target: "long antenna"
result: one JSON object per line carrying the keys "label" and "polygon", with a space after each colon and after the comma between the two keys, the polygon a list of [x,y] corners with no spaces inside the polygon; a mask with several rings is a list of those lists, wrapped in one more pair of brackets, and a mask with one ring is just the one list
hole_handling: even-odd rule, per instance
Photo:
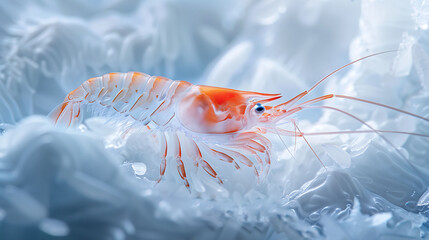
{"label": "long antenna", "polygon": [[369,55],[366,56],[353,61],[333,71],[324,77],[315,84],[308,90],[307,89],[307,93],[311,92],[314,89],[320,84],[327,79],[336,73],[345,68],[353,64],[368,58],[387,53],[396,52],[399,50],[388,50],[390,51],[385,51],[376,53]]}
{"label": "long antenna", "polygon": [[281,141],[290,155],[291,155],[294,160],[296,160],[295,156],[293,155],[287,146],[283,139],[280,135],[277,129],[278,128],[274,128],[274,129],[276,132]]}
{"label": "long antenna", "polygon": [[318,160],[324,168],[326,171],[327,169],[325,165],[318,155],[317,154],[311,145],[302,133],[300,129],[296,123],[294,122],[293,122],[298,131],[302,136],[302,137],[308,146],[317,158]]}
{"label": "long antenna", "polygon": [[384,136],[382,132],[378,131],[375,129],[373,127],[363,120],[352,114],[340,109],[334,107],[328,106],[305,106],[301,108],[329,109],[330,109],[341,113],[347,115],[352,118],[360,122],[371,130],[376,134],[395,150],[397,154],[401,157],[406,161],[407,161],[411,168],[423,179],[425,179],[421,173],[413,163],[394,145],[388,138]]}
{"label": "long antenna", "polygon": [[297,102],[305,96],[312,91],[319,85],[327,79],[336,73],[345,68],[353,64],[368,58],[387,53],[396,52],[399,50],[390,50],[388,51],[380,52],[363,57],[353,61],[333,71],[321,79],[308,90],[305,91],[297,95],[286,102],[278,105],[275,107],[280,107],[280,106],[287,110],[287,109],[291,107]]}

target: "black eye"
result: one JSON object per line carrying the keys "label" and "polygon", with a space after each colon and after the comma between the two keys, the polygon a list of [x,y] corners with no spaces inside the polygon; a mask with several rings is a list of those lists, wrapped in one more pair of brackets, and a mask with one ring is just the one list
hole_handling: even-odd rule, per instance
{"label": "black eye", "polygon": [[255,111],[257,114],[261,114],[265,111],[265,107],[263,106],[259,103],[258,102],[255,106]]}

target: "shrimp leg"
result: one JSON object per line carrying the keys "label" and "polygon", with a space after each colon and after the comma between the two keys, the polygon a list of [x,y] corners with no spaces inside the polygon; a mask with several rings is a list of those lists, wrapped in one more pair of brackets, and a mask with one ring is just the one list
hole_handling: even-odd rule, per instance
{"label": "shrimp leg", "polygon": [[[236,151],[232,150],[231,149],[222,147],[216,144],[216,149],[220,149],[219,150],[219,152],[228,153],[228,155],[233,157],[234,159],[238,159],[239,162],[249,167],[253,168],[255,176],[258,177],[258,182],[259,180],[259,173],[254,163],[246,156]],[[218,150],[214,150],[216,151]]]}
{"label": "shrimp leg", "polygon": [[177,141],[177,146],[175,158],[177,167],[177,170],[180,176],[184,182],[184,184],[189,191],[190,191],[190,186],[188,181],[184,164],[182,160],[182,153],[181,144],[179,138],[175,133],[174,136],[174,137]]}
{"label": "shrimp leg", "polygon": [[[261,166],[261,171],[263,171],[265,167],[266,166],[269,170],[271,162],[271,158],[270,154],[272,145],[270,141],[265,137],[260,134],[253,132],[246,132],[239,135],[235,138],[235,142],[234,145],[238,143],[240,147],[238,148],[245,148],[242,150],[244,150],[255,156],[256,159]],[[261,153],[265,155],[265,164],[263,163],[262,162],[259,156],[256,152],[257,152]]]}
{"label": "shrimp leg", "polygon": [[158,183],[161,181],[163,176],[164,176],[166,168],[166,164],[167,150],[168,149],[167,144],[166,138],[164,133],[162,132],[160,133],[161,147],[161,157],[160,172],[160,176],[156,183]]}
{"label": "shrimp leg", "polygon": [[237,170],[241,168],[240,167],[234,159],[235,158],[233,158],[227,154],[220,151],[218,151],[206,145],[204,146],[209,149],[219,160],[224,161],[229,163],[233,163],[235,167]]}
{"label": "shrimp leg", "polygon": [[194,146],[195,151],[195,155],[196,165],[200,164],[205,171],[212,177],[218,180],[219,184],[223,184],[223,182],[211,165],[206,161],[203,158],[201,151],[196,142],[192,140]]}

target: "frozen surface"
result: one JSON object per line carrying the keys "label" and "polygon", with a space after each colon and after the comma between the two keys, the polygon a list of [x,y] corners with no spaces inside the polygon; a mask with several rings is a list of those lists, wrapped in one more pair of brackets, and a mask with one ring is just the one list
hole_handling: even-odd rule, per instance
{"label": "frozen surface", "polygon": [[[423,0],[301,1],[285,0],[249,1],[226,1],[168,0],[134,1],[108,0],[99,1],[7,0],[0,5],[0,239],[283,239],[429,239],[429,139],[411,135],[385,134],[391,145],[375,134],[326,135],[308,137],[317,153],[328,167],[325,171],[304,142],[298,141],[295,148],[293,138],[283,138],[295,157],[284,150],[277,136],[268,136],[277,147],[269,176],[260,184],[250,170],[237,171],[231,166],[220,166],[225,183],[222,187],[199,172],[190,172],[194,188],[191,195],[179,180],[174,168],[167,168],[166,178],[154,187],[159,171],[159,160],[156,143],[141,133],[132,134],[126,143],[109,138],[109,130],[93,119],[87,123],[91,130],[55,128],[45,115],[71,91],[87,79],[109,72],[139,71],[202,84],[284,94],[286,98],[305,90],[330,71],[354,59],[385,50],[400,50],[360,62],[339,73],[311,93],[313,97],[331,93],[349,95],[391,105],[429,118],[429,3]],[[377,129],[429,134],[429,123],[376,106],[333,98],[324,104],[351,112]],[[298,115],[299,125],[304,132],[351,130],[368,130],[361,123],[339,112],[308,109]]]}

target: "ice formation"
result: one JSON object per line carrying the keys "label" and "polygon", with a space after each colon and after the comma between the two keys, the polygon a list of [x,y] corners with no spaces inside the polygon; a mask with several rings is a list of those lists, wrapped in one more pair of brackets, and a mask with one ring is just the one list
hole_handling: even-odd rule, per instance
{"label": "ice formation", "polygon": [[[167,168],[166,179],[154,187],[159,171],[157,144],[137,132],[124,143],[110,137],[113,130],[100,125],[98,119],[89,119],[85,127],[74,129],[55,128],[46,115],[70,91],[89,78],[109,72],[137,71],[204,84],[284,94],[288,98],[307,88],[330,71],[354,59],[376,52],[398,49],[398,51],[362,61],[335,75],[312,93],[314,97],[327,93],[347,94],[390,105],[429,117],[429,32],[429,3],[423,0],[299,1],[286,0],[205,2],[194,0],[177,1],[173,0],[124,1],[118,0],[85,1],[20,0],[1,3],[0,11],[0,239],[344,239],[429,239],[429,140],[418,136],[385,134],[397,150],[374,134],[329,135],[308,137],[316,151],[328,168],[324,170],[307,146],[298,140],[294,157],[285,151],[276,135],[271,139],[278,145],[270,174],[260,185],[251,171],[236,171],[231,167],[224,167],[225,183],[222,187],[199,172],[191,171],[194,187],[191,195],[177,178],[174,168]],[[325,103],[353,113],[376,128],[429,134],[429,123],[375,106],[336,99]],[[334,111],[315,111],[308,109],[299,114],[298,121],[304,131],[311,132],[367,129],[360,122]],[[294,139],[284,138],[285,142],[294,150]]]}

